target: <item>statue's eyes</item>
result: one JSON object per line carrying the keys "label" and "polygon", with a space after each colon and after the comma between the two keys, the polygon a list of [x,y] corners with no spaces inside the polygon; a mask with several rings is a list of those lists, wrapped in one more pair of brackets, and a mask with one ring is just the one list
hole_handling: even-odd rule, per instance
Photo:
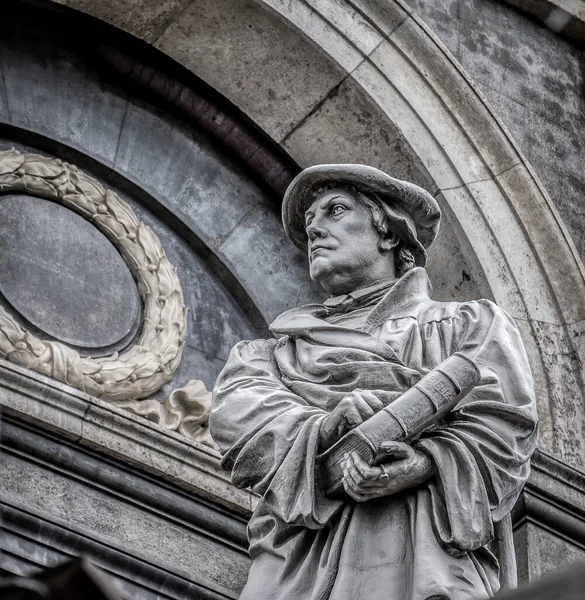
{"label": "statue's eyes", "polygon": [[332,216],[338,216],[340,215],[348,209],[344,206],[340,204],[337,204],[332,206],[331,211]]}

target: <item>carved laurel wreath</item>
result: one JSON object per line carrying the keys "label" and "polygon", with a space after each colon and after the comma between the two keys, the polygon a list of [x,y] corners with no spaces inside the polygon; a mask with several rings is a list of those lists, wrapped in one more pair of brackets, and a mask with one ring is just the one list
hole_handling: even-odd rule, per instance
{"label": "carved laurel wreath", "polygon": [[115,245],[133,274],[144,305],[144,325],[138,341],[127,351],[96,359],[82,356],[73,349],[61,343],[41,340],[22,328],[7,312],[0,308],[0,356],[33,370],[73,386],[90,394],[119,404],[151,395],[170,380],[180,361],[185,343],[187,323],[182,291],[175,269],[169,262],[157,236],[144,223],[140,222],[128,204],[91,177],[74,166],[52,158],[10,150],[0,153],[0,192],[20,191],[55,201],[76,212],[89,221]]}

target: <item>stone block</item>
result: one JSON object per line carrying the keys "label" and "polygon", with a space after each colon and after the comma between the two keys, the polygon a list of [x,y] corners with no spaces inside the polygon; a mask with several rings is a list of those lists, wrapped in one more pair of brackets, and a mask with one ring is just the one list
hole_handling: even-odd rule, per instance
{"label": "stone block", "polygon": [[188,0],[109,0],[96,2],[95,0],[53,0],[57,3],[65,5],[98,18],[149,42],[155,40],[169,20],[188,4]]}
{"label": "stone block", "polygon": [[219,465],[219,453],[212,448],[197,443],[148,421],[70,387],[0,359],[0,408],[5,414],[97,450],[103,455],[113,457],[174,484],[192,493],[208,498],[240,514],[249,514],[257,499],[251,492],[234,488],[229,481],[229,476]]}
{"label": "stone block", "polygon": [[83,394],[66,385],[46,377],[42,376],[0,358],[0,411],[5,415],[12,415],[26,422],[43,423],[43,427],[48,430],[57,432],[66,439],[77,440],[81,437],[83,418],[87,409],[87,397],[83,398]]}
{"label": "stone block", "polygon": [[453,55],[457,55],[459,44],[459,0],[449,0],[439,3],[435,2],[431,3],[424,0],[410,0],[409,3],[412,6],[413,12],[417,14]]}
{"label": "stone block", "polygon": [[81,151],[91,148],[89,154],[109,166],[113,163],[127,102],[123,95],[106,92],[107,88],[95,77],[87,72],[80,60],[64,50],[42,40],[30,39],[29,35],[15,27],[4,37],[0,49],[0,54],[6,90],[7,110],[0,112],[0,118],[3,122],[44,135]]}
{"label": "stone block", "polygon": [[[581,257],[585,257],[585,238],[582,225],[585,218],[582,189],[585,185],[581,167],[585,158],[585,143],[581,134],[585,112],[582,94],[585,59],[582,52],[545,26],[535,23],[519,11],[498,2],[484,2],[477,0],[459,0],[457,12],[451,4],[416,0],[415,7],[418,13],[447,46],[452,47],[453,31],[458,30],[458,48],[454,55],[507,128],[522,151],[527,157],[554,202],[569,230]],[[529,3],[532,10],[554,3]]]}
{"label": "stone block", "polygon": [[469,184],[469,188],[493,237],[497,242],[502,257],[497,261],[507,261],[507,257],[514,257],[514,261],[509,261],[508,266],[529,318],[537,320],[548,321],[556,311],[555,299],[551,292],[549,283],[539,265],[539,260],[524,232],[525,227],[514,209],[507,200],[509,196],[501,190],[499,181],[488,180]]}
{"label": "stone block", "polygon": [[285,139],[284,146],[294,160],[304,167],[315,164],[332,163],[361,163],[376,167],[399,179],[411,181],[434,193],[433,184],[419,158],[414,152],[399,129],[391,123],[372,99],[352,77],[345,80],[335,91]]}
{"label": "stone block", "polygon": [[585,104],[583,100],[583,94],[585,58],[581,49],[567,43],[552,30],[520,18],[512,11],[504,11],[516,17],[506,31],[497,24],[491,27],[501,36],[500,51],[508,53],[502,84],[501,92],[527,108],[575,134],[580,135],[585,125]]}
{"label": "stone block", "polygon": [[[432,176],[437,186],[442,189],[453,188],[465,183],[485,180],[519,162],[519,157],[506,146],[504,137],[501,144],[490,143],[501,135],[485,115],[475,96],[452,79],[448,57],[444,55],[438,60],[434,47],[421,48],[419,36],[412,30],[419,25],[408,19],[371,55],[370,59],[355,70],[352,76],[382,109],[391,121],[399,123],[403,134]],[[469,131],[480,132],[492,141],[488,144],[483,138],[470,139]],[[489,154],[480,157],[476,148],[489,149]],[[405,55],[414,56],[414,60],[406,60]],[[445,106],[447,99],[454,106]],[[428,85],[427,79],[432,79],[432,86]],[[458,122],[453,116],[458,113]]]}
{"label": "stone block", "polygon": [[579,358],[566,327],[537,321],[516,320],[529,356],[534,377],[540,421],[539,447],[553,452],[574,465],[583,467],[585,452],[585,416],[583,412],[583,391],[581,381],[577,379],[581,370]]}
{"label": "stone block", "polygon": [[0,198],[0,291],[16,311],[46,335],[84,349],[86,354],[94,355],[114,350],[106,348],[127,340],[138,328],[140,318],[140,299],[132,275],[116,249],[101,232],[83,218],[67,208],[46,200],[24,195],[11,195]]}
{"label": "stone block", "polygon": [[536,255],[544,262],[549,284],[554,291],[555,301],[561,305],[562,312],[567,322],[575,322],[585,319],[585,306],[582,301],[585,296],[585,283],[581,280],[575,279],[574,273],[583,270],[568,231],[554,206],[541,192],[526,166],[516,166],[497,177],[498,182],[506,194],[516,198],[515,211],[518,219],[527,233]]}
{"label": "stone block", "polygon": [[[516,532],[517,540],[515,544],[519,570],[518,569],[519,584],[535,581],[547,574],[551,574],[572,565],[585,561],[585,550],[578,545],[560,537],[534,524],[526,523]],[[537,600],[538,596],[534,595],[533,600]]]}
{"label": "stone block", "polygon": [[185,66],[233,102],[274,139],[279,141],[310,112],[345,76],[346,70],[332,62],[328,56],[315,53],[314,45],[290,24],[286,24],[280,16],[249,0],[243,0],[235,4],[228,0],[208,0],[192,3],[166,30],[156,44],[158,48]]}
{"label": "stone block", "polygon": [[412,12],[411,8],[405,3],[388,2],[384,0],[352,0],[351,4],[354,7],[369,19],[371,24],[377,28],[385,36],[393,32]]}
{"label": "stone block", "polygon": [[[443,190],[437,198],[443,198],[442,202],[449,207],[449,211],[453,214],[453,221],[460,223],[459,243],[464,249],[466,260],[472,272],[472,279],[478,282],[483,297],[493,298],[495,302],[507,311],[513,318],[528,318],[527,308],[523,302],[519,293],[515,290],[516,286],[513,278],[506,265],[505,257],[499,244],[494,237],[489,224],[476,203],[475,196],[481,189],[482,184],[476,184],[474,193],[466,186]],[[489,189],[494,190],[492,182]],[[489,201],[489,197],[485,197],[485,201]]]}
{"label": "stone block", "polygon": [[[306,257],[282,234],[282,224],[278,215],[266,208],[258,207],[241,222],[218,249],[218,254],[238,277],[244,287],[249,290],[251,298],[269,324],[281,312],[305,303],[322,301],[325,294],[318,286],[310,281],[306,264]],[[270,262],[263,259],[268,255],[273,257]],[[308,273],[303,277],[302,272]]]}
{"label": "stone block", "polygon": [[310,38],[316,41],[341,67],[350,72],[360,63],[364,56],[370,53],[382,41],[384,36],[374,24],[357,11],[353,10],[343,0],[310,0],[306,2],[291,3],[286,0],[264,0],[258,3],[269,7],[280,14],[292,24]]}
{"label": "stone block", "polygon": [[121,132],[115,166],[127,177],[138,184],[182,216],[183,220],[213,249],[254,206],[268,202],[267,194],[250,181],[247,175],[233,164],[229,163],[212,141],[201,132],[196,132],[166,114],[144,105],[132,105],[129,109]]}
{"label": "stone block", "polygon": [[[156,598],[154,591],[171,597],[234,598],[244,584],[249,562],[243,546],[245,542],[244,523],[215,506],[185,495],[178,489],[164,485],[151,478],[108,459],[45,436],[40,432],[23,428],[15,422],[4,424],[3,451],[0,460],[3,476],[0,486],[0,509],[9,533],[0,540],[1,548],[25,561],[28,574],[32,565],[52,566],[71,554],[84,554],[105,567],[125,584],[123,590],[133,598]],[[204,588],[214,593],[200,595],[194,590],[176,590],[182,587]],[[18,560],[11,566],[2,561],[2,569],[19,568]]]}
{"label": "stone block", "polygon": [[582,169],[582,165],[585,158],[585,141],[581,135],[575,135],[565,128],[553,123],[544,116],[531,110],[501,94],[489,93],[488,98],[495,111],[502,119],[532,166],[555,205],[564,223],[568,230],[582,260],[585,256],[585,231],[582,225],[585,220],[585,205],[582,191],[585,186],[585,176]]}
{"label": "stone block", "polygon": [[[498,174],[519,162],[519,157],[498,125],[493,119],[472,87],[463,85],[459,71],[453,68],[451,56],[437,50],[436,44],[429,36],[420,36],[420,25],[410,18],[389,37],[389,41],[398,52],[408,56],[412,68],[417,73],[418,85],[404,77],[393,77],[392,81],[405,95],[420,114],[425,116],[425,122],[436,130],[448,154],[466,183],[486,178],[481,173],[487,171],[489,176]],[[377,62],[391,74],[395,68],[384,55],[385,47],[381,46],[379,50],[380,56]],[[481,154],[483,165],[476,163],[475,155]],[[446,140],[455,145],[453,150],[445,144]],[[468,162],[460,164],[460,156]],[[479,176],[472,179],[474,170]],[[414,89],[405,90],[408,84]],[[451,130],[440,129],[450,126]]]}

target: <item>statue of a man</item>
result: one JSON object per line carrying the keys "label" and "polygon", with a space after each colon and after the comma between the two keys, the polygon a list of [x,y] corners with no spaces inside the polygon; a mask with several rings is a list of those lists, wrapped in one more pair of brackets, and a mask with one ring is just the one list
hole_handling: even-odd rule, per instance
{"label": "statue of a man", "polygon": [[[425,271],[426,251],[438,232],[440,210],[434,198],[423,189],[363,165],[319,165],[304,170],[289,186],[282,205],[285,231],[294,244],[308,251],[310,274],[331,296],[323,303],[303,306],[280,315],[270,327],[279,339],[247,341],[236,344],[216,384],[209,428],[237,487],[249,486],[261,496],[248,528],[252,564],[242,600],[425,600],[434,599],[468,600],[491,596],[515,578],[510,512],[528,475],[530,457],[535,447],[537,422],[532,376],[518,331],[511,318],[489,300],[439,303],[429,298],[429,282]],[[477,369],[477,384],[454,408],[409,438],[392,436],[377,449],[375,461],[351,450],[340,456],[339,488],[334,494],[324,483],[329,475],[322,457],[358,431],[370,418],[396,403],[426,375],[441,368],[456,352]],[[418,408],[413,404],[407,417],[416,421]],[[444,365],[443,377],[454,379]]]}

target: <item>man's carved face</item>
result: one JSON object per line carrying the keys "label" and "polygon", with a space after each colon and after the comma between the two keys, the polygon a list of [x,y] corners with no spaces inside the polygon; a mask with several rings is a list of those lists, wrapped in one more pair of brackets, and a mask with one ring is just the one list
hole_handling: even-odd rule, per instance
{"label": "man's carved face", "polygon": [[394,267],[392,257],[387,254],[396,243],[390,242],[390,248],[385,248],[381,243],[380,235],[374,227],[370,210],[349,191],[341,188],[334,188],[319,195],[305,214],[308,243],[308,254],[311,278],[319,283],[330,293],[334,295],[347,293],[374,283],[379,280],[394,277]]}

